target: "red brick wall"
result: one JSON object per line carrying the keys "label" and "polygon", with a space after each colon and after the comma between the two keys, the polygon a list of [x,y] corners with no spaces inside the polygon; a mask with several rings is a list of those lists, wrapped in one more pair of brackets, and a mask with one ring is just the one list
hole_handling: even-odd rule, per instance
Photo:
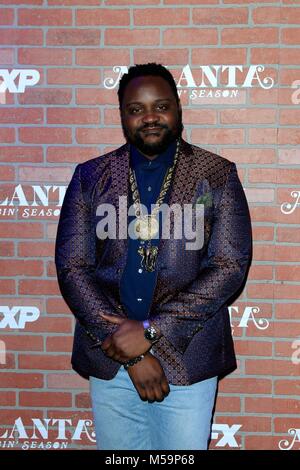
{"label": "red brick wall", "polygon": [[[299,403],[300,347],[299,285],[300,281],[300,205],[296,191],[300,191],[299,70],[300,0],[222,0],[183,1],[171,0],[110,0],[105,2],[98,0],[0,0],[0,68],[7,71],[32,69],[40,72],[40,81],[19,94],[12,89],[0,92],[0,218],[0,291],[1,295],[0,330],[0,435],[9,434],[18,417],[28,428],[28,438],[19,442],[41,443],[67,442],[70,448],[94,447],[89,439],[73,440],[73,433],[80,420],[91,419],[87,383],[70,371],[70,354],[74,321],[60,294],[56,280],[53,259],[55,234],[63,188],[67,185],[76,164],[101,154],[123,143],[118,113],[116,88],[106,89],[103,80],[117,77],[113,66],[152,61],[158,61],[168,66],[178,81],[184,65],[190,65],[197,86],[201,82],[200,65],[240,65],[244,67],[237,75],[236,97],[202,96],[193,101],[187,92],[182,92],[184,136],[188,141],[216,152],[237,163],[251,209],[254,234],[254,256],[247,283],[242,294],[232,307],[232,321],[239,366],[238,370],[221,382],[211,448],[276,449],[287,447],[299,449],[300,431]],[[256,79],[251,87],[242,87],[250,64],[266,66],[259,76],[274,79],[272,88],[263,88]],[[33,419],[49,420],[49,438],[33,437]],[[57,423],[55,419],[68,419],[66,437],[57,442]],[[31,186],[42,189],[49,197],[43,204]],[[226,90],[227,73],[222,73],[217,89]],[[289,429],[299,429],[298,442],[294,442]],[[14,438],[0,437],[3,449]],[[215,88],[195,88],[207,93]]]}

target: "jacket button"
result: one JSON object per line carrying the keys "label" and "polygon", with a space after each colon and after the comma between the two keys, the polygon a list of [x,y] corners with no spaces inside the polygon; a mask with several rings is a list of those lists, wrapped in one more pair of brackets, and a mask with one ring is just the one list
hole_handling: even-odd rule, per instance
{"label": "jacket button", "polygon": [[117,307],[120,311],[122,309],[122,305],[120,304],[118,304]]}
{"label": "jacket button", "polygon": [[117,268],[116,271],[118,274],[121,272],[121,268]]}

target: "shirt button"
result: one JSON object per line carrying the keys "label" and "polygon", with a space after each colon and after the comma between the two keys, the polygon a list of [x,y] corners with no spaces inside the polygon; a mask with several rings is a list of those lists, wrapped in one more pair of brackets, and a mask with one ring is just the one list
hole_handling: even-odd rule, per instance
{"label": "shirt button", "polygon": [[138,270],[139,273],[142,273],[143,271],[140,267]]}
{"label": "shirt button", "polygon": [[149,192],[153,189],[152,188],[151,186],[148,186],[148,190]]}

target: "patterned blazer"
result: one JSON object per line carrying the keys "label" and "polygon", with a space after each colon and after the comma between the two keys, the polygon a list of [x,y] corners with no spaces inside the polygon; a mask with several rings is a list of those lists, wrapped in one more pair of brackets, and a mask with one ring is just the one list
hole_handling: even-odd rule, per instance
{"label": "patterned blazer", "polygon": [[[228,308],[233,299],[242,289],[251,258],[252,240],[249,210],[244,192],[237,174],[236,165],[223,157],[190,144],[180,139],[178,159],[169,195],[168,205],[204,203],[204,243],[201,249],[185,250],[185,238],[173,239],[174,219],[170,218],[171,238],[159,240],[157,278],[149,318],[161,329],[163,336],[152,347],[152,352],[159,360],[170,383],[180,385],[191,384],[217,375],[223,376],[235,369],[236,365]],[[72,367],[85,378],[92,376],[109,380],[115,376],[121,364],[107,357],[102,351],[100,345],[106,336],[116,331],[117,326],[102,319],[98,313],[105,312],[126,317],[120,301],[120,280],[126,263],[127,240],[123,238],[100,240],[96,235],[96,226],[99,220],[96,211],[99,204],[110,203],[115,205],[117,223],[127,223],[127,214],[119,209],[119,196],[129,196],[129,144],[127,143],[116,150],[78,165],[67,189],[62,208],[57,233],[55,258],[58,281],[62,295],[76,319],[72,360]]]}

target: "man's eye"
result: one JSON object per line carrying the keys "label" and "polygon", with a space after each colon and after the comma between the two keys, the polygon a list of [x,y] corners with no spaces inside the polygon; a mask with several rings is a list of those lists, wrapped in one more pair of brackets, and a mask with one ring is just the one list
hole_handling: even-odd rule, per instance
{"label": "man's eye", "polygon": [[167,105],[165,104],[161,104],[157,106],[159,107],[158,108],[161,110],[166,110],[167,109]]}
{"label": "man's eye", "polygon": [[[159,104],[155,107],[160,111],[164,111],[168,109],[168,105],[164,104]],[[141,108],[130,108],[129,111],[130,114],[136,114],[140,112],[141,110]]]}
{"label": "man's eye", "polygon": [[141,109],[137,108],[132,108],[129,110],[130,114],[135,114]]}

